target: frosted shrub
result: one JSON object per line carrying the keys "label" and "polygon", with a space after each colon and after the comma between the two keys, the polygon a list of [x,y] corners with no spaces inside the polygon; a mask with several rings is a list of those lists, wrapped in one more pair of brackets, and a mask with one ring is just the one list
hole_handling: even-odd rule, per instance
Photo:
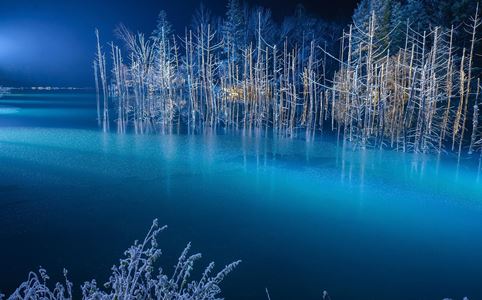
{"label": "frosted shrub", "polygon": [[[64,299],[72,299],[72,284],[67,278],[67,272],[64,268],[65,285],[57,283],[55,287],[52,291],[48,288],[46,283],[49,278],[47,274],[46,270],[40,267],[39,271],[39,275],[33,272],[29,272],[28,280],[22,283],[19,287],[8,299],[43,299],[48,300],[53,299],[57,300]],[[0,299],[4,298],[2,294],[0,294]]]}
{"label": "frosted shrub", "polygon": [[[161,252],[156,241],[157,235],[167,227],[159,227],[156,219],[153,224],[142,243],[136,241],[125,253],[125,258],[121,259],[118,265],[113,267],[109,281],[104,286],[105,290],[98,287],[95,280],[85,283],[81,286],[82,294],[82,299],[87,300],[115,299],[120,300],[134,299],[209,300],[216,300],[221,291],[219,285],[226,275],[232,271],[241,261],[236,261],[226,266],[214,276],[210,275],[214,268],[214,263],[210,263],[203,273],[199,281],[190,281],[190,277],[195,261],[201,258],[201,254],[189,255],[190,242],[180,256],[171,276],[164,274],[162,267],[156,270],[155,263]],[[72,284],[67,278],[67,271],[64,269],[65,284],[57,283],[52,291],[47,285],[48,275],[44,268],[40,268],[39,275],[33,272],[29,274],[28,280],[21,284],[7,300],[59,300],[72,299]],[[3,295],[0,294],[1,300]]]}

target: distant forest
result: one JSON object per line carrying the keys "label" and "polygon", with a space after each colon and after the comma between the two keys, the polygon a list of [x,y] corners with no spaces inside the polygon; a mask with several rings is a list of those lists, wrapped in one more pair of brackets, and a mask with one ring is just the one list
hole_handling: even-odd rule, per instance
{"label": "distant forest", "polygon": [[228,0],[225,16],[215,16],[201,4],[184,32],[174,32],[166,12],[160,11],[155,30],[151,34],[134,33],[122,25],[115,29],[121,45],[111,43],[104,45],[97,30],[97,54],[94,61],[95,79],[98,95],[99,121],[107,131],[113,118],[119,132],[125,132],[130,128],[139,133],[155,130],[171,130],[182,127],[193,130],[207,126],[238,129],[269,128],[280,134],[294,136],[303,132],[308,138],[323,133],[335,134],[338,138],[356,148],[378,147],[410,152],[455,152],[459,154],[481,152],[482,132],[479,112],[482,62],[479,30],[481,23],[478,2],[471,0],[407,0],[362,0],[355,10],[350,24],[328,22],[311,14],[299,5],[291,16],[287,16],[279,23],[274,21],[269,7],[251,7],[236,0]]}

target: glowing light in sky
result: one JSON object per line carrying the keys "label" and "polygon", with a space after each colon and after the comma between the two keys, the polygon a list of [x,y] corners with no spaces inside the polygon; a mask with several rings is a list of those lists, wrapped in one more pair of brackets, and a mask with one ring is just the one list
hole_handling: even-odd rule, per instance
{"label": "glowing light in sky", "polygon": [[9,53],[13,52],[14,48],[14,44],[8,36],[7,36],[2,32],[0,32],[0,65],[4,59],[7,58]]}
{"label": "glowing light in sky", "polygon": [[[44,81],[49,82],[51,78],[58,77],[62,75],[66,78],[72,76],[74,65],[78,63],[79,52],[83,50],[78,44],[75,38],[64,28],[57,24],[50,24],[34,20],[19,19],[7,21],[5,20],[0,20],[0,86],[2,80],[13,78],[19,79],[25,82],[34,81]],[[90,71],[88,64],[85,68]]]}

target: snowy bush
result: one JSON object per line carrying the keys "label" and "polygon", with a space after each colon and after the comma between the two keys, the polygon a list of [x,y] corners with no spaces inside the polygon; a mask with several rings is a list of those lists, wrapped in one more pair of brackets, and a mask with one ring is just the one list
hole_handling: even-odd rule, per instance
{"label": "snowy bush", "polygon": [[[156,238],[159,233],[167,227],[158,227],[158,223],[155,219],[153,224],[142,243],[135,242],[125,253],[125,258],[121,259],[118,265],[113,267],[109,281],[104,285],[104,289],[99,288],[95,280],[85,283],[81,286],[82,294],[82,299],[87,300],[115,299],[120,300],[136,299],[205,300],[217,299],[221,291],[219,285],[226,275],[232,271],[241,261],[236,261],[226,266],[214,276],[210,275],[214,268],[214,263],[210,263],[198,281],[190,281],[190,277],[195,261],[201,258],[201,254],[189,255],[190,243],[186,247],[179,258],[178,262],[171,276],[165,275],[162,268],[156,270],[155,263],[161,253]],[[72,284],[67,277],[67,271],[64,270],[65,284],[57,283],[52,291],[46,284],[49,278],[45,269],[41,268],[38,273],[30,272],[28,280],[21,284],[11,296],[6,299],[11,300],[61,300],[72,299]],[[0,295],[0,300],[5,295]]]}

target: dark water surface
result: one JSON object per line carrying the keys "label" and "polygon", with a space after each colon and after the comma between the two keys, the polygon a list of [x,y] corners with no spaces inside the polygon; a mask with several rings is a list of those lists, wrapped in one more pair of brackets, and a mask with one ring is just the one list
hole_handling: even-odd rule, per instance
{"label": "dark water surface", "polygon": [[419,156],[388,151],[345,151],[329,141],[274,138],[236,133],[187,135],[143,135],[103,133],[97,126],[94,95],[83,93],[10,94],[0,100],[0,290],[8,294],[40,265],[46,268],[54,281],[60,278],[63,266],[67,268],[77,290],[84,281],[96,278],[99,283],[106,282],[111,267],[134,240],[142,238],[155,217],[170,227],[159,238],[164,253],[160,261],[168,273],[187,242],[192,241],[194,250],[203,253],[204,257],[198,268],[199,272],[213,259],[219,268],[237,258],[244,262],[222,285],[226,299],[265,299],[265,286],[270,290],[271,299],[320,299],[325,288],[333,299],[440,299],[444,297],[482,299],[482,179],[477,160],[463,160],[459,166],[451,158],[439,159],[433,156]]}

